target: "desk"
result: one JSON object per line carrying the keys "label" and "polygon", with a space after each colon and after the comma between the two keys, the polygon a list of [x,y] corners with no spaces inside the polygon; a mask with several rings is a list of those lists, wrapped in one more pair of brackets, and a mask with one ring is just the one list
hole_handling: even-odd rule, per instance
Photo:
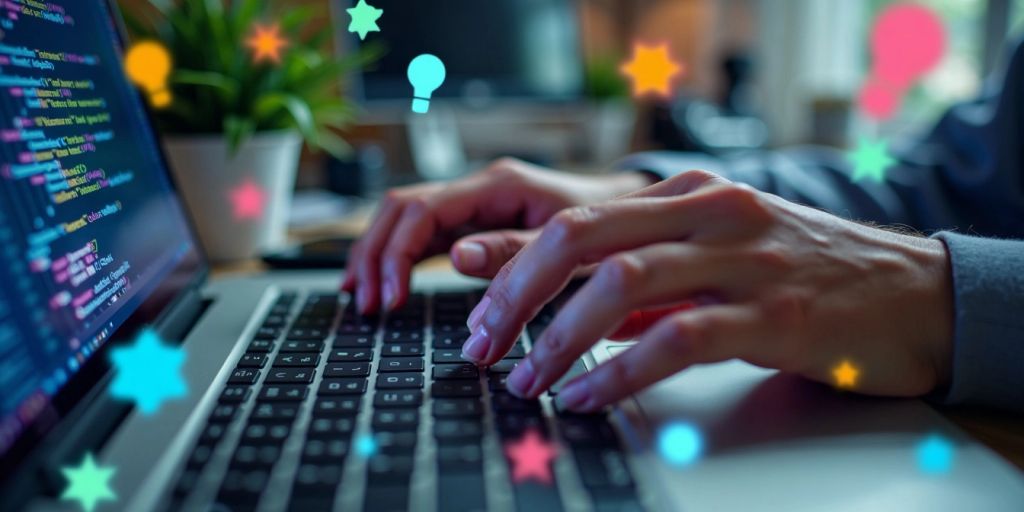
{"label": "desk", "polygon": [[[1024,471],[1024,416],[1016,416],[996,411],[973,409],[941,408],[937,410],[944,416]],[[368,218],[370,211],[362,211],[350,218],[328,226],[292,232],[290,237],[297,241],[330,236],[351,236],[360,233]],[[258,261],[246,261],[214,267],[213,277],[243,273],[252,273],[266,270],[265,266]],[[438,256],[420,263],[417,268],[443,269],[452,267],[445,256]]]}

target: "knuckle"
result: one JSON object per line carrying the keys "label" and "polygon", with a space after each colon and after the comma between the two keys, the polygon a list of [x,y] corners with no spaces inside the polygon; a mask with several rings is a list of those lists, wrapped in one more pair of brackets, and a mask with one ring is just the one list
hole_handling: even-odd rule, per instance
{"label": "knuckle", "polygon": [[807,316],[809,304],[809,298],[789,289],[780,289],[760,301],[761,316],[769,323],[772,332],[784,339],[792,339],[797,338],[796,334],[804,331],[807,326]]}
{"label": "knuckle", "polygon": [[431,201],[424,195],[417,195],[406,200],[405,208],[412,216],[421,217],[428,214],[431,209]]}
{"label": "knuckle", "polygon": [[790,252],[783,247],[779,246],[770,246],[768,247],[760,247],[753,250],[747,256],[758,270],[772,274],[779,274],[784,273],[794,267],[794,262]]}
{"label": "knuckle", "polygon": [[763,199],[760,192],[747,185],[731,183],[720,187],[716,193],[716,198],[734,213],[751,222],[756,221],[766,221],[771,218],[768,204]]}
{"label": "knuckle", "polygon": [[517,159],[510,157],[503,157],[493,161],[483,172],[503,179],[520,177],[523,173],[523,162]]}
{"label": "knuckle", "polygon": [[553,326],[545,330],[538,344],[543,349],[539,355],[545,358],[557,357],[565,353],[568,346],[568,340],[565,334],[557,326]]}
{"label": "knuckle", "polygon": [[578,240],[589,227],[596,215],[592,207],[582,206],[562,210],[553,216],[544,229],[544,237],[550,242],[556,245],[571,244]]}
{"label": "knuckle", "polygon": [[684,314],[670,317],[667,322],[667,343],[676,354],[703,353],[710,344],[710,325],[696,317]]}
{"label": "knuckle", "polygon": [[610,378],[602,380],[618,387],[628,387],[634,380],[630,367],[624,362],[622,357],[613,357],[604,364]]}
{"label": "knuckle", "polygon": [[609,291],[619,295],[625,295],[628,291],[636,289],[638,284],[644,282],[646,275],[646,268],[642,261],[633,254],[619,253],[604,260],[600,265],[597,272],[600,281]]}

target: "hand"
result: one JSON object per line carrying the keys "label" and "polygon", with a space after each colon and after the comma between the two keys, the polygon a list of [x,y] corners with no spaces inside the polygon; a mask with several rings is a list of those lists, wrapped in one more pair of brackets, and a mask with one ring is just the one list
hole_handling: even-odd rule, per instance
{"label": "hand", "polygon": [[[942,242],[872,228],[789,202],[702,171],[691,171],[614,201],[560,211],[527,246],[502,268],[469,319],[473,333],[463,349],[465,358],[489,366],[505,355],[527,322],[564,287],[575,267],[599,262],[593,277],[570,298],[508,379],[508,389],[518,396],[534,398],[556,381],[594,343],[620,329],[641,331],[637,344],[567,385],[557,397],[565,408],[582,412],[595,411],[692,365],[739,358],[756,365],[796,373],[821,382],[836,383],[832,371],[844,360],[860,371],[853,390],[872,394],[906,396],[925,394],[949,378],[952,348],[952,293],[949,260]],[[648,312],[646,325],[636,325],[637,312]],[[699,306],[679,309],[679,304],[696,299]]]}
{"label": "hand", "polygon": [[468,275],[490,277],[536,233],[533,229],[541,226],[560,209],[602,201],[643,187],[650,183],[649,179],[638,173],[623,173],[597,177],[579,176],[536,167],[514,159],[500,159],[481,172],[450,183],[429,183],[394,189],[387,193],[368,231],[352,248],[342,289],[356,293],[357,306],[362,314],[376,312],[382,301],[389,310],[401,306],[408,296],[411,267],[420,260],[449,249],[456,269]]}

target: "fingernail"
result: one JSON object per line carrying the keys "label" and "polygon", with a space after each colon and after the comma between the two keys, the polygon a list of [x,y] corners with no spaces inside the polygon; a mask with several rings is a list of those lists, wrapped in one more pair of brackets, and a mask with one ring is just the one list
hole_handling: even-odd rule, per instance
{"label": "fingernail", "polygon": [[489,334],[484,326],[479,326],[473,333],[463,346],[462,353],[463,358],[475,363],[480,361],[485,357],[489,350],[490,346],[490,339]]}
{"label": "fingernail", "polygon": [[487,258],[485,249],[483,245],[477,242],[469,241],[465,242],[461,242],[456,245],[456,257],[458,265],[466,270],[480,270],[485,267]]}
{"label": "fingernail", "polygon": [[388,310],[390,310],[394,308],[397,295],[396,286],[394,282],[389,279],[385,281],[382,292],[383,300]]}
{"label": "fingernail", "polygon": [[563,409],[573,410],[581,406],[590,399],[590,390],[585,378],[569,384],[559,392],[556,399]]}
{"label": "fingernail", "polygon": [[472,331],[479,323],[481,318],[486,311],[491,302],[491,298],[485,295],[470,314],[467,320],[467,325]]}
{"label": "fingernail", "polygon": [[507,388],[513,394],[521,398],[526,397],[527,392],[531,389],[536,379],[536,376],[531,359],[527,358],[517,366],[509,376],[507,380]]}

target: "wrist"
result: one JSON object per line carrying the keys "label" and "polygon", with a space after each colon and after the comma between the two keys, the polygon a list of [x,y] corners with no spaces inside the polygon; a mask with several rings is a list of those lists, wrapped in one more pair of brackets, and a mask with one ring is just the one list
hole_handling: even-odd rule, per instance
{"label": "wrist", "polygon": [[947,385],[951,379],[954,341],[954,325],[955,311],[951,260],[945,244],[935,239],[923,239],[924,245],[922,254],[924,275],[924,299],[927,306],[928,316],[922,324],[924,338],[936,377],[936,389]]}

